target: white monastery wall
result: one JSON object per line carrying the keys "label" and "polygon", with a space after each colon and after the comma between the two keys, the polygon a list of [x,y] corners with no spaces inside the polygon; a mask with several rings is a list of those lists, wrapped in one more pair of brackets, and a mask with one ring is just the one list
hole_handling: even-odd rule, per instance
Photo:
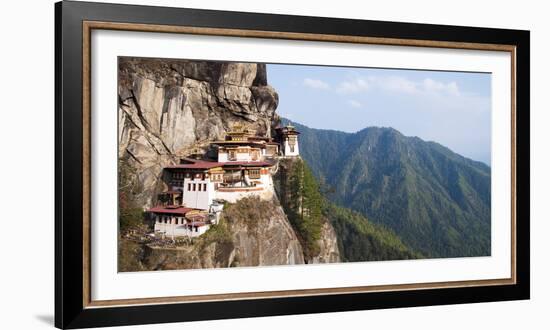
{"label": "white monastery wall", "polygon": [[225,152],[218,152],[218,162],[228,162],[228,154]]}
{"label": "white monastery wall", "polygon": [[[199,180],[201,179],[195,179],[185,178],[184,182],[183,193],[183,202],[185,207],[196,208],[206,210],[208,210],[210,204],[212,204],[212,200],[214,195],[214,187],[209,179]],[[206,184],[206,191],[203,189]],[[200,190],[198,189],[200,184]]]}

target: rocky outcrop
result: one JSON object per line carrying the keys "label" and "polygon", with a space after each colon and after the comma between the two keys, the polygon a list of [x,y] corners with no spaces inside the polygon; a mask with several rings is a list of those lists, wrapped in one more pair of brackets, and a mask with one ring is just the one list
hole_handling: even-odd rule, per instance
{"label": "rocky outcrop", "polygon": [[223,138],[235,123],[243,124],[263,135],[270,136],[272,124],[278,119],[275,110],[278,104],[278,96],[275,90],[267,84],[266,66],[262,64],[155,59],[129,58],[120,57],[119,62],[119,82],[118,86],[119,114],[119,158],[132,168],[135,175],[134,180],[140,183],[142,190],[134,198],[137,203],[146,207],[150,206],[156,193],[164,188],[161,178],[163,167],[177,162],[179,158],[197,151],[205,151],[210,141]]}
{"label": "rocky outcrop", "polygon": [[321,231],[320,238],[318,242],[320,251],[317,255],[307,261],[308,265],[310,263],[314,264],[321,263],[335,263],[341,261],[336,232],[333,227],[327,219],[323,224]]}
{"label": "rocky outcrop", "polygon": [[223,213],[223,219],[227,225],[234,244],[234,262],[239,266],[279,265],[296,264],[304,264],[303,251],[294,231],[276,197],[270,201],[264,201],[257,197],[251,197],[240,200],[226,208]]}
{"label": "rocky outcrop", "polygon": [[200,268],[216,268],[246,266],[283,265],[304,264],[305,262],[301,245],[281,206],[276,198],[270,201],[266,201],[256,197],[240,199],[237,203],[226,205],[220,224],[213,227],[206,233],[188,244],[184,243],[177,247],[159,247],[148,245],[125,242],[121,245],[133,257],[119,258],[119,261],[131,261],[131,263],[120,264],[122,271],[183,269]]}

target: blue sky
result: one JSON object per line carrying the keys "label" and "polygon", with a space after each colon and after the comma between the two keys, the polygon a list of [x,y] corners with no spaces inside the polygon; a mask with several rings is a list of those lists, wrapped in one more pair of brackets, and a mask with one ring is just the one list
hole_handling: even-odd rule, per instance
{"label": "blue sky", "polygon": [[408,136],[417,136],[425,140],[437,142],[469,158],[490,164],[491,126],[491,75],[486,73],[437,72],[433,71],[315,66],[267,64],[268,81],[278,92],[280,101],[277,111],[280,115],[313,128],[332,129],[350,132],[354,132],[370,126],[393,127]]}

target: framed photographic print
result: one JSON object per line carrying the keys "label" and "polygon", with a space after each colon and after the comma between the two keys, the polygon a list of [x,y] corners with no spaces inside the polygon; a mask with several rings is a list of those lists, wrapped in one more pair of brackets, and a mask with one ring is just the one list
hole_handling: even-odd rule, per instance
{"label": "framed photographic print", "polygon": [[71,328],[122,325],[509,300],[529,299],[529,31],[309,17],[63,1],[56,5],[56,327]]}

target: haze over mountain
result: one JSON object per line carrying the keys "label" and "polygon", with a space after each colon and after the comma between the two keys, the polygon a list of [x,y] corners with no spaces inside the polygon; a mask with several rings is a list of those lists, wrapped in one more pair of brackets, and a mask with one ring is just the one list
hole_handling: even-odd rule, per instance
{"label": "haze over mountain", "polygon": [[326,193],[327,197],[338,205],[352,209],[364,215],[372,222],[384,225],[394,231],[406,244],[426,257],[457,257],[490,255],[491,229],[491,170],[487,165],[466,158],[437,143],[424,141],[416,137],[407,137],[392,128],[369,127],[355,133],[347,133],[329,130],[312,129],[284,118],[283,123],[290,123],[300,131],[300,152],[314,173],[330,192]]}

